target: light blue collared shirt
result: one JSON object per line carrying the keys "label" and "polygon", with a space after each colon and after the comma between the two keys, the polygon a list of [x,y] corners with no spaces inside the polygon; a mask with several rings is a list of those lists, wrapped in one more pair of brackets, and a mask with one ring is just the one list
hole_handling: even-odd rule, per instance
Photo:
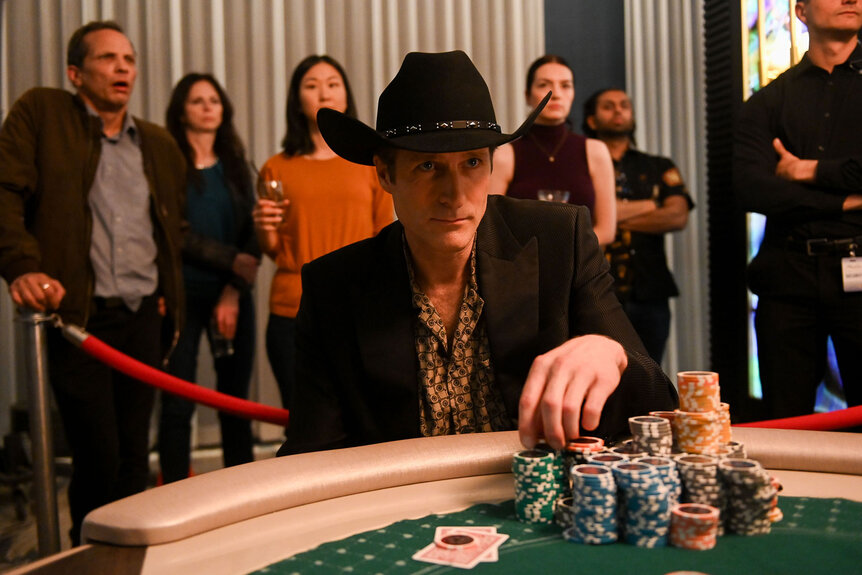
{"label": "light blue collared shirt", "polygon": [[[93,221],[90,256],[95,275],[94,295],[102,297],[121,297],[131,310],[137,311],[143,298],[154,293],[158,285],[157,252],[150,210],[150,196],[148,183],[144,172],[140,138],[131,116],[127,111],[121,132],[113,137],[101,136],[101,153],[95,177],[88,198]],[[91,115],[96,115],[88,106]]]}

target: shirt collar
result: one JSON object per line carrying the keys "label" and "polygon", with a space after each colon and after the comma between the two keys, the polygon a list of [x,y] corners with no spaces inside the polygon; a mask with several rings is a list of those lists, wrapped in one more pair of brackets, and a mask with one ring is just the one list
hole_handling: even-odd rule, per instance
{"label": "shirt collar", "polygon": [[[403,251],[407,265],[408,275],[414,295],[418,293],[423,293],[416,280],[412,257],[404,230],[402,228],[402,243]],[[470,259],[470,276],[466,289],[467,293],[471,290],[478,293],[478,284],[476,272],[476,257],[477,235],[474,238]]]}
{"label": "shirt collar", "polygon": [[856,47],[848,59],[846,63],[850,68],[859,74],[862,74],[862,41],[857,41]]}
{"label": "shirt collar", "polygon": [[[835,68],[842,68],[846,67],[862,75],[862,41],[857,40],[856,46],[853,51],[845,62],[836,66]],[[797,66],[798,73],[802,74],[812,69],[821,69],[812,63],[808,55],[807,51]]]}
{"label": "shirt collar", "polygon": [[[136,125],[130,113],[127,110],[124,115],[123,124],[119,133],[112,137],[106,137],[102,131],[102,136],[112,141],[116,141],[120,139],[121,135],[127,133],[132,141],[137,144],[139,143],[137,129]],[[98,119],[100,124],[100,132],[103,127],[104,123],[101,117],[88,103],[84,102],[84,104],[89,115]]]}

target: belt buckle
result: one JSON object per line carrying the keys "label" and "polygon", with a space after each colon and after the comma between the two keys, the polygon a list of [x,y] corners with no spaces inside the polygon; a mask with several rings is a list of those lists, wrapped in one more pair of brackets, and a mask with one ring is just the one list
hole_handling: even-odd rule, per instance
{"label": "belt buckle", "polygon": [[813,256],[818,255],[825,252],[812,249],[815,246],[820,246],[825,248],[829,245],[829,240],[825,238],[817,238],[813,239],[809,239],[805,241],[806,249],[806,254],[809,256]]}

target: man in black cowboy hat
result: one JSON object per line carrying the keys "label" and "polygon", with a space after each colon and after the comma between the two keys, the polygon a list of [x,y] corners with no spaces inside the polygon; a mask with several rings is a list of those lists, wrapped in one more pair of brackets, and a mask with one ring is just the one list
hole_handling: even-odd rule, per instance
{"label": "man in black cowboy hat", "polygon": [[487,195],[494,148],[524,134],[547,101],[547,97],[513,135],[502,134],[496,122],[488,87],[468,57],[461,51],[439,54],[408,53],[398,74],[380,96],[376,130],[333,110],[320,110],[317,123],[331,149],[349,161],[376,166],[383,189],[392,194],[399,219],[372,238],[346,247],[303,267],[303,295],[297,319],[297,389],[283,454],[352,446],[420,436],[519,429],[523,443],[531,448],[542,435],[555,449],[584,430],[607,437],[627,431],[627,417],[675,407],[674,387],[647,354],[616,299],[604,259],[585,208]]}

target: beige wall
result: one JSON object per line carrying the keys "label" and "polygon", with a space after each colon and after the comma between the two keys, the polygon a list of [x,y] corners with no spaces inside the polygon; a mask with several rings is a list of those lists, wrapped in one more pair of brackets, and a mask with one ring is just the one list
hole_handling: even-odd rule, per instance
{"label": "beige wall", "polygon": [[[140,54],[140,75],[131,106],[133,113],[161,124],[171,88],[177,79],[189,71],[211,71],[224,83],[236,107],[238,128],[257,166],[277,151],[284,129],[284,105],[290,72],[297,62],[310,53],[328,53],[346,65],[362,120],[373,123],[377,95],[396,71],[404,53],[413,50],[433,51],[460,48],[469,53],[489,83],[500,122],[507,131],[517,126],[527,112],[522,96],[523,75],[529,63],[545,50],[543,0],[0,0],[0,117],[23,91],[35,85],[69,87],[64,75],[65,43],[76,27],[89,20],[113,18],[123,23]],[[686,230],[668,237],[669,256],[682,296],[674,302],[673,328],[664,370],[708,369],[708,320],[704,108],[703,96],[702,3],[673,0],[625,0],[627,81],[638,115],[638,142],[643,150],[675,159],[697,204]],[[7,432],[9,405],[25,394],[16,350],[11,303],[3,285],[0,291],[0,434]],[[279,401],[263,347],[271,264],[261,270],[258,294],[258,353],[253,384],[253,398],[276,406]],[[214,415],[204,409],[198,437],[207,444],[218,440]],[[207,357],[201,363],[199,381],[212,387],[214,376]],[[276,438],[279,430],[269,425],[260,430],[263,438]]]}
{"label": "beige wall", "polygon": [[[362,120],[374,123],[377,95],[396,72],[405,52],[465,49],[486,78],[494,98],[498,119],[506,132],[515,129],[527,113],[521,86],[527,65],[544,51],[543,0],[6,0],[1,4],[3,29],[0,38],[0,110],[3,116],[17,97],[32,86],[70,87],[65,78],[65,44],[74,29],[93,19],[115,19],[123,25],[139,53],[139,76],[130,107],[134,114],[161,124],[173,84],[189,71],[210,71],[224,84],[236,108],[236,124],[257,166],[278,151],[285,127],[284,112],[289,75],[298,62],[310,53],[328,53],[346,66]],[[17,366],[12,323],[12,307],[4,286],[0,300],[0,434],[7,432],[9,404],[24,396],[20,360]],[[280,404],[263,345],[268,306],[267,295],[273,266],[268,262],[261,271],[257,293],[258,344],[252,398],[275,406]],[[218,442],[217,423],[210,410],[202,410],[197,436],[202,443]],[[205,351],[199,370],[199,381],[212,387],[215,377]],[[259,433],[266,439],[276,438],[280,431],[273,426],[262,426]]]}

